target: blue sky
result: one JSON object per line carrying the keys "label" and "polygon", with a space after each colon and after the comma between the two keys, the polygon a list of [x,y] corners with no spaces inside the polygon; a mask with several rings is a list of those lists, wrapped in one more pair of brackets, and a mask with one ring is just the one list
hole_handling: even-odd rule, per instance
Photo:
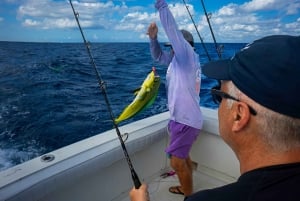
{"label": "blue sky", "polygon": [[[211,14],[211,23],[217,42],[250,42],[255,39],[268,35],[279,34],[300,35],[300,0],[204,0],[207,12]],[[0,5],[0,41],[19,41],[42,42],[83,42],[79,31],[68,0],[1,0]],[[80,16],[80,22],[87,39],[92,42],[147,42],[148,38],[146,34],[148,25],[154,21],[160,26],[157,12],[154,7],[154,0],[115,0],[111,1],[101,0],[74,0],[73,3],[76,11],[78,11]],[[178,24],[179,28],[184,28],[192,32],[196,41],[200,41],[182,0],[167,0],[170,8]],[[200,34],[203,38],[204,42],[212,42],[212,38],[204,14],[200,0],[185,0],[189,7],[198,28]],[[159,37],[160,41],[167,41],[163,31],[160,27]]]}

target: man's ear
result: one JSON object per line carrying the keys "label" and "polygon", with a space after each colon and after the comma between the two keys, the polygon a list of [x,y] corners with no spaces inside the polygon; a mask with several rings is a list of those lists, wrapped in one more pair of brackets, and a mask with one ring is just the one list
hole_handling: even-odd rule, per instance
{"label": "man's ear", "polygon": [[250,113],[249,108],[247,104],[242,102],[235,102],[233,105],[233,111],[234,109],[233,116],[234,114],[233,118],[232,131],[236,132],[239,131],[245,127],[248,123],[250,119],[251,114]]}

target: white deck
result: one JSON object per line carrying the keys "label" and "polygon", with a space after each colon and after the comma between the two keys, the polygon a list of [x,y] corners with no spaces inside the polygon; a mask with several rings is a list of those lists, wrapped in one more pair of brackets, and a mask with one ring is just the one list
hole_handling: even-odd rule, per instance
{"label": "white deck", "polygon": [[[173,175],[166,178],[164,178],[158,177],[154,179],[149,183],[148,182],[148,187],[150,198],[151,201],[181,201],[185,198],[184,197],[183,195],[173,194],[168,191],[169,187],[179,185],[177,175]],[[207,168],[202,167],[202,171],[200,170],[196,171],[193,173],[194,185],[194,192],[196,192],[200,190],[208,189],[224,185],[235,181],[235,179],[229,176],[221,174]],[[129,197],[125,195],[126,198],[122,199],[122,201],[130,201]]]}

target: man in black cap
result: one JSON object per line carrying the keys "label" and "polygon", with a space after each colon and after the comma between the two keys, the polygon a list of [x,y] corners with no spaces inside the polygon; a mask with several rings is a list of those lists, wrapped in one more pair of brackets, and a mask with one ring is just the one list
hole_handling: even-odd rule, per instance
{"label": "man in black cap", "polygon": [[[298,201],[300,196],[299,186],[300,182],[300,96],[298,87],[300,86],[300,36],[275,35],[262,38],[248,45],[232,58],[209,63],[203,66],[203,73],[207,76],[221,81],[220,89],[212,89],[212,95],[220,104],[218,112],[219,120],[219,131],[222,137],[235,153],[240,163],[240,169],[241,175],[236,182],[217,188],[200,191],[186,198],[185,201],[272,201],[276,200],[293,201]],[[131,193],[132,201],[145,201],[147,197],[146,185],[143,184],[140,191],[133,189]]]}

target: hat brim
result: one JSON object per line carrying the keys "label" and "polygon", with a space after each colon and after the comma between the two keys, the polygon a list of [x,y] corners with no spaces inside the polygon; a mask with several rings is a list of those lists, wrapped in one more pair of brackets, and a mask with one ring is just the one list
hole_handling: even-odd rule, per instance
{"label": "hat brim", "polygon": [[216,79],[219,80],[231,80],[229,71],[230,67],[230,60],[228,59],[226,60],[221,60],[210,62],[206,64],[202,67],[202,71],[204,75],[210,78]]}

